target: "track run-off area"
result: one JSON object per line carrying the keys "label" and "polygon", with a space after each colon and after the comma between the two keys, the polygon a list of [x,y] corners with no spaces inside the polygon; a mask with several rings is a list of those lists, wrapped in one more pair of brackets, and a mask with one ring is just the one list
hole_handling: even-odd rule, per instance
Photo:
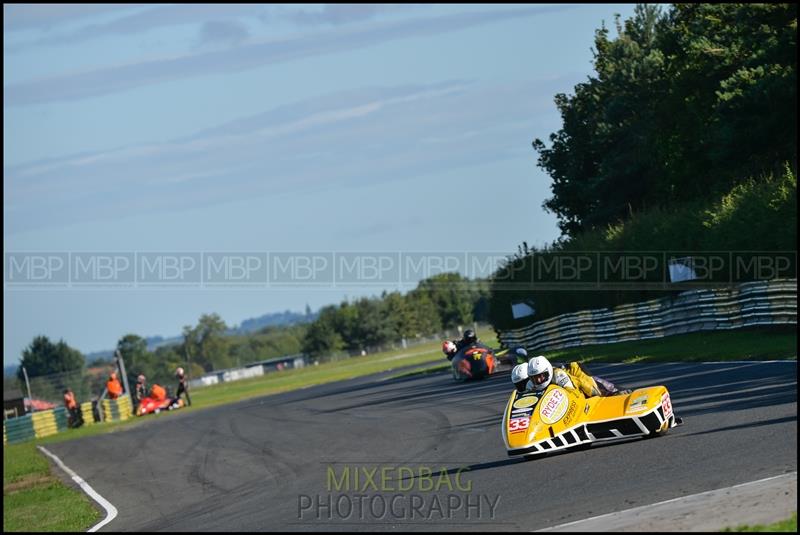
{"label": "track run-off area", "polygon": [[[797,431],[797,361],[590,365],[592,371],[626,389],[661,384],[669,388],[675,413],[686,422],[663,437],[635,440],[528,460],[507,457],[501,434],[501,418],[511,387],[507,370],[480,381],[457,384],[447,372],[393,378],[390,372],[184,413],[170,413],[116,432],[46,446],[117,509],[118,515],[100,530],[126,531],[423,530],[541,530],[566,525],[564,529],[689,531],[697,528],[700,518],[705,529],[777,521],[796,509]],[[655,525],[647,510],[657,510],[661,520]],[[773,482],[767,490],[752,482],[761,480]],[[624,518],[616,513],[632,510],[637,514]]]}

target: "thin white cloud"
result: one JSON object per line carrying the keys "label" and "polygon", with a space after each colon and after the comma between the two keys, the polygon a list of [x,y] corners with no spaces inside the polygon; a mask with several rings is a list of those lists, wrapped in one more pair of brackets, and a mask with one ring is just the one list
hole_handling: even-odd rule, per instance
{"label": "thin white cloud", "polygon": [[311,36],[251,44],[224,50],[188,55],[176,58],[149,61],[11,84],[4,87],[4,107],[19,106],[48,102],[82,99],[127,90],[152,84],[212,74],[237,72],[279,62],[295,60],[311,56],[335,53],[365,47],[392,40],[441,33],[513,18],[536,16],[577,7],[573,5],[525,7],[481,12],[461,13],[453,15],[369,24],[359,28],[315,34]]}
{"label": "thin white cloud", "polygon": [[146,144],[89,154],[83,154],[6,168],[7,172],[20,180],[73,168],[150,158],[164,154],[191,153],[223,149],[241,144],[243,139],[266,138],[299,133],[303,131],[365,116],[391,105],[447,96],[463,91],[466,86],[463,82],[449,82],[425,87],[406,86],[395,88],[377,88],[333,95],[280,108],[239,120],[183,138],[160,144]]}
{"label": "thin white cloud", "polygon": [[128,11],[133,8],[143,7],[147,4],[3,4],[3,24],[4,32],[10,32],[35,29],[44,30],[49,30],[55,27],[78,20],[99,15],[105,15],[115,12]]}
{"label": "thin white cloud", "polygon": [[7,205],[24,209],[14,214],[14,228],[31,228],[127,214],[177,209],[336,184],[342,187],[403,178],[513,157],[530,152],[530,139],[547,134],[536,130],[539,115],[556,114],[551,95],[572,85],[579,77],[572,78],[492,86],[460,82],[415,87],[371,88],[309,100],[163,144],[150,144],[4,168],[4,189]]}
{"label": "thin white cloud", "polygon": [[201,45],[222,43],[228,45],[238,45],[248,40],[249,32],[245,25],[235,21],[207,21],[201,27],[199,40]]}
{"label": "thin white cloud", "polygon": [[143,33],[154,29],[179,25],[226,21],[245,18],[267,24],[278,21],[288,21],[300,26],[340,25],[369,20],[385,14],[407,13],[425,4],[323,4],[318,8],[284,5],[242,4],[187,4],[154,6],[145,4],[106,4],[86,5],[67,4],[58,6],[44,5],[33,5],[7,6],[3,29],[10,31],[25,29],[48,29],[91,16],[127,11],[133,8],[150,7],[135,13],[125,15],[106,22],[88,24],[72,30],[53,34],[30,41],[8,46],[11,52],[35,46],[74,44],[112,35],[127,35]]}
{"label": "thin white cloud", "polygon": [[420,4],[323,4],[321,9],[315,10],[304,9],[298,10],[285,10],[281,13],[282,17],[288,19],[297,24],[306,25],[332,24],[337,25],[369,20],[386,13],[407,12],[416,7],[420,7]]}

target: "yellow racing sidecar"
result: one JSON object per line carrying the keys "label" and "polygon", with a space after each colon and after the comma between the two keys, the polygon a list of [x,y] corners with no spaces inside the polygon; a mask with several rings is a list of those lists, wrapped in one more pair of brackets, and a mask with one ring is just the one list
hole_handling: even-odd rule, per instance
{"label": "yellow racing sidecar", "polygon": [[513,391],[507,403],[502,420],[502,435],[509,456],[542,454],[605,442],[664,434],[671,428],[681,424],[682,420],[674,415],[669,393],[664,385],[638,389],[629,394],[586,398],[580,391],[551,384],[542,393]]}

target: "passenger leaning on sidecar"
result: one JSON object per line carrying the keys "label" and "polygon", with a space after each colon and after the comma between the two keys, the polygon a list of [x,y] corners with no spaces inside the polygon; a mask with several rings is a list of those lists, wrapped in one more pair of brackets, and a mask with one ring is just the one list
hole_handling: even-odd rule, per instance
{"label": "passenger leaning on sidecar", "polygon": [[615,395],[629,393],[628,391],[622,391],[610,382],[597,376],[592,376],[585,372],[577,362],[570,362],[566,368],[554,367],[545,356],[537,356],[525,364],[519,364],[512,369],[511,379],[518,391],[531,391],[542,392],[552,381],[564,388],[579,389],[586,397]]}
{"label": "passenger leaning on sidecar", "polygon": [[448,360],[452,360],[456,353],[465,347],[479,342],[476,333],[471,329],[467,329],[464,333],[463,338],[459,340],[450,341],[450,340],[443,342],[442,350]]}

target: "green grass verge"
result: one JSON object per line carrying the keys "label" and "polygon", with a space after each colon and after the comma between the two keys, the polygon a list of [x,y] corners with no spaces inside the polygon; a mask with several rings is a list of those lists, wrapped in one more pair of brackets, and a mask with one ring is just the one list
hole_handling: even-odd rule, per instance
{"label": "green grass verge", "polygon": [[5,532],[32,531],[85,531],[99,520],[100,514],[84,494],[68,487],[51,474],[48,462],[36,448],[33,442],[4,446],[4,486],[3,523]]}
{"label": "green grass verge", "polygon": [[795,327],[784,329],[747,329],[724,331],[701,332],[647,340],[595,345],[542,352],[552,361],[640,362],[713,361],[797,359],[797,332]]}
{"label": "green grass verge", "polygon": [[727,532],[797,532],[797,513],[795,512],[789,519],[766,525],[756,525],[752,526],[744,525],[733,528],[727,528],[720,531]]}
{"label": "green grass verge", "polygon": [[35,448],[33,443],[25,443],[21,444],[4,446],[4,468],[3,472],[4,480],[4,487],[30,477],[42,477],[49,474],[49,466],[48,462]]}

